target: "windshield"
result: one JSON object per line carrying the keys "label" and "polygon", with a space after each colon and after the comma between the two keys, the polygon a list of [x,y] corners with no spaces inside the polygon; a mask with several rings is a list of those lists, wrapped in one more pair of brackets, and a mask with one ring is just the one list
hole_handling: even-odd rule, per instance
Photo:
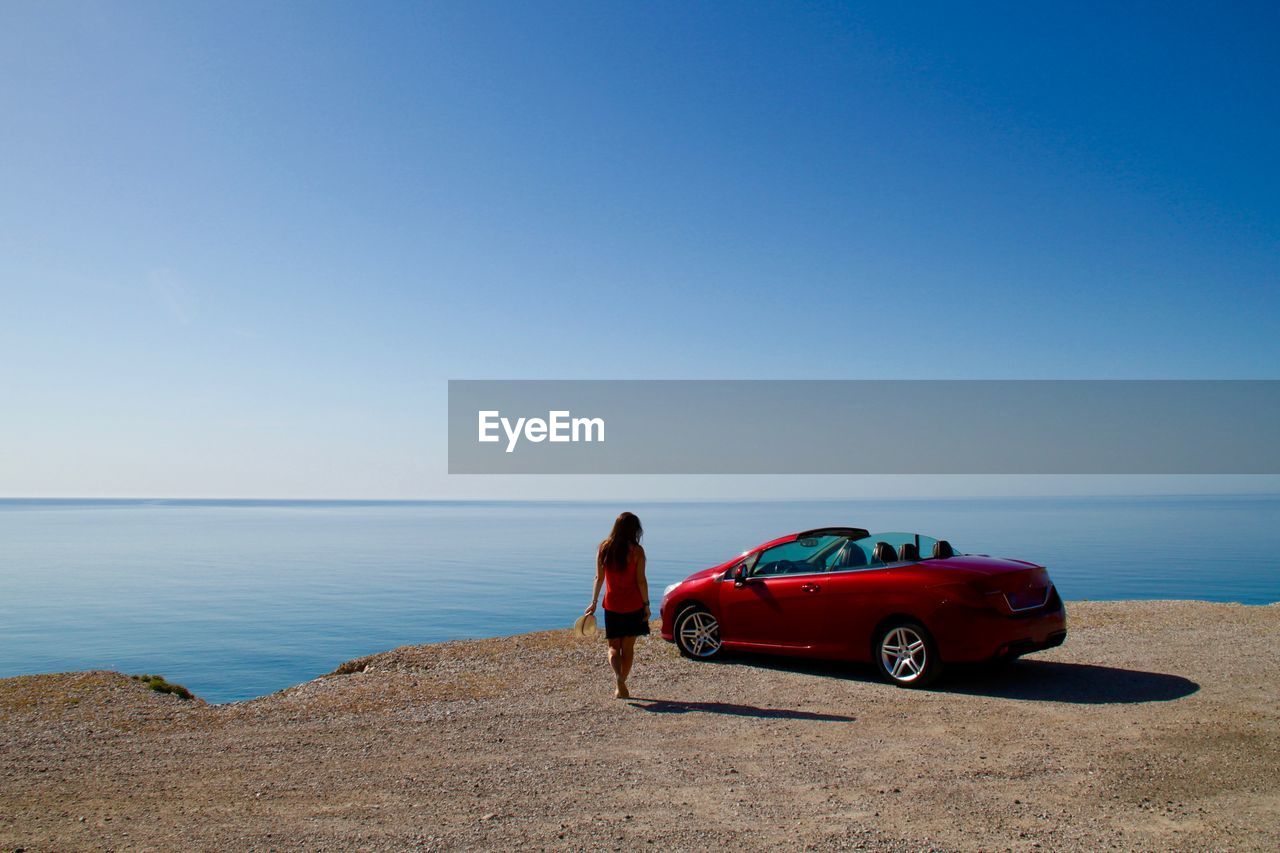
{"label": "windshield", "polygon": [[754,576],[767,575],[809,573],[826,571],[849,540],[847,536],[835,534],[824,534],[801,538],[769,548],[761,552],[750,573]]}

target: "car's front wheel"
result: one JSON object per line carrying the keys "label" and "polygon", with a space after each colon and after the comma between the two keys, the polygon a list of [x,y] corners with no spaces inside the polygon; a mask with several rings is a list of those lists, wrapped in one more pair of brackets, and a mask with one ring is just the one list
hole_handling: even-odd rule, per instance
{"label": "car's front wheel", "polygon": [[674,627],[674,635],[677,646],[682,654],[691,658],[703,660],[711,659],[720,653],[722,645],[719,623],[707,609],[695,606],[686,609],[678,615]]}
{"label": "car's front wheel", "polygon": [[874,646],[874,659],[877,670],[885,680],[902,687],[922,687],[932,682],[940,674],[941,664],[931,637],[926,629],[917,623],[903,622],[887,626],[878,634]]}

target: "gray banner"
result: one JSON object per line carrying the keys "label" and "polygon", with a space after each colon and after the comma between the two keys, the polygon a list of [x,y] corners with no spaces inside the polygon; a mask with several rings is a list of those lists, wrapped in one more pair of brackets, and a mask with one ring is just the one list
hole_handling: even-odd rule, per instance
{"label": "gray banner", "polygon": [[684,380],[451,380],[448,384],[448,453],[450,474],[1280,474],[1280,380]]}

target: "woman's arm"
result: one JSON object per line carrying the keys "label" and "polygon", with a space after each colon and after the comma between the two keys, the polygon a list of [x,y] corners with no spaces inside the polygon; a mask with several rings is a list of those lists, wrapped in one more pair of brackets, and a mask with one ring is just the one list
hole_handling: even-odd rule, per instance
{"label": "woman's arm", "polygon": [[604,580],[604,568],[602,559],[602,553],[598,549],[597,560],[596,573],[591,601],[590,605],[584,610],[584,614],[591,615],[597,607],[597,604]]}
{"label": "woman's arm", "polygon": [[645,571],[646,567],[646,557],[643,548],[637,547],[639,550],[637,561],[636,579],[644,606],[646,620],[650,618],[650,609],[648,585]]}

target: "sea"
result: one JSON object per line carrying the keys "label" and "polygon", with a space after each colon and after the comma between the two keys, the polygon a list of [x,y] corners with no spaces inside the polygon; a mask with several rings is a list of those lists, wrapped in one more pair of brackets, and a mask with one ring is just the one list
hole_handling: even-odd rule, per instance
{"label": "sea", "polygon": [[0,676],[93,669],[162,675],[211,702],[233,702],[261,696],[330,672],[345,660],[403,645],[568,628],[590,600],[596,545],[623,508],[642,517],[651,593],[656,602],[666,585],[778,535],[819,526],[850,525],[881,532],[915,532],[951,541],[958,551],[1021,558],[1046,565],[1065,600],[1192,599],[1264,604],[1280,600],[1280,494],[1211,496],[986,498],[757,502],[383,502],[221,500],[0,500]]}

